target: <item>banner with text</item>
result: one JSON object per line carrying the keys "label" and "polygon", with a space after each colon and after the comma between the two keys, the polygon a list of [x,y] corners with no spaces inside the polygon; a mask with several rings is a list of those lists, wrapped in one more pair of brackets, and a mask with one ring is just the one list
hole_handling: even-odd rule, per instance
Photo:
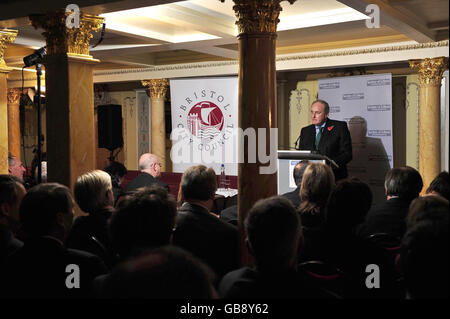
{"label": "banner with text", "polygon": [[171,156],[173,163],[173,171],[181,173],[191,166],[200,164],[214,168],[216,174],[220,174],[221,163],[225,165],[226,174],[237,176],[237,149],[236,140],[233,136],[233,129],[238,127],[238,77],[227,77],[225,78],[178,79],[170,80],[172,127],[172,145]]}
{"label": "banner with text", "polygon": [[356,176],[370,185],[374,196],[373,202],[378,203],[385,199],[384,190],[384,178],[388,170],[393,167],[392,107],[392,74],[378,74],[374,75],[320,79],[318,83],[319,87],[318,94],[319,98],[328,102],[330,106],[330,112],[329,117],[332,119],[346,121],[348,125],[352,139],[353,155],[352,161],[347,165],[349,176]]}

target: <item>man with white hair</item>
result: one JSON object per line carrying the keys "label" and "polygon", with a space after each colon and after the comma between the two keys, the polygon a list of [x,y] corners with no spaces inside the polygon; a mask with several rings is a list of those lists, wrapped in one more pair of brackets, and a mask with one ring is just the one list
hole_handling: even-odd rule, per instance
{"label": "man with white hair", "polygon": [[167,189],[168,192],[170,192],[169,186],[163,182],[159,181],[158,179],[161,175],[161,167],[162,165],[157,155],[146,153],[140,156],[139,163],[139,169],[141,173],[128,184],[126,190],[126,194],[131,194],[135,192],[138,188],[149,186],[155,183]]}

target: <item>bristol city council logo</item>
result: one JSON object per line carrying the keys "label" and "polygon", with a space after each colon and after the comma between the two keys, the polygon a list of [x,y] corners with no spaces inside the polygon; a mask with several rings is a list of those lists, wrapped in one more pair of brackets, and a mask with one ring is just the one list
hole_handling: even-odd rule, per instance
{"label": "bristol city council logo", "polygon": [[195,91],[176,102],[177,106],[172,114],[176,129],[184,131],[181,138],[190,144],[195,143],[196,149],[209,151],[215,149],[229,141],[233,133],[233,129],[237,126],[236,119],[233,118],[233,102],[229,100],[225,94],[223,95],[215,91],[206,89],[200,89]]}
{"label": "bristol city council logo", "polygon": [[212,140],[221,133],[224,126],[224,116],[221,110],[217,105],[212,102],[208,101],[203,101],[196,104],[192,107],[188,113],[187,118],[187,126],[191,134],[196,137],[202,140]]}

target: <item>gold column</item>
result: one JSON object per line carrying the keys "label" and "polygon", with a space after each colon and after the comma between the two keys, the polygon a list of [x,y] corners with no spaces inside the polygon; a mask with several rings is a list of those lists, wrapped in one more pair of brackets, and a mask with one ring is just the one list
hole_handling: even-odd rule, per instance
{"label": "gold column", "polygon": [[166,145],[165,122],[165,118],[164,103],[167,90],[170,82],[166,79],[150,79],[152,80],[142,81],[142,85],[148,88],[149,95],[151,99],[151,153],[157,155],[160,159],[162,166],[161,170],[165,172],[168,165],[167,165],[166,161],[170,159],[170,157],[166,156]]}
{"label": "gold column", "polygon": [[428,58],[421,60],[410,60],[410,67],[418,71],[419,75],[420,87],[419,138],[419,171],[422,176],[425,190],[431,182],[441,171],[441,132],[440,127],[441,123],[440,118],[440,90],[443,72],[448,68],[448,58],[444,57]]}
{"label": "gold column", "polygon": [[[270,128],[277,128],[276,83],[275,51],[276,47],[276,28],[279,21],[279,14],[282,9],[280,4],[282,0],[263,0],[259,1],[235,0],[233,9],[236,14],[239,34],[239,127],[244,131],[248,128],[255,129],[258,141],[258,128],[266,129],[266,154],[270,153]],[[239,139],[239,143],[244,143],[244,163],[238,163],[238,224],[241,237],[241,260],[243,264],[248,264],[249,260],[244,242],[245,238],[243,223],[249,210],[257,200],[277,194],[277,174],[260,174],[260,167],[269,165],[260,163],[258,158],[257,163],[248,163],[248,148],[245,142]],[[288,0],[292,4],[296,0]]]}
{"label": "gold column", "polygon": [[20,159],[21,157],[21,149],[20,114],[20,97],[21,93],[20,89],[8,89],[8,96],[7,94],[8,102],[8,143],[9,151],[16,157]]}
{"label": "gold column", "polygon": [[72,189],[76,178],[87,171],[95,169],[95,152],[93,68],[99,61],[89,55],[89,42],[92,37],[92,32],[99,29],[104,19],[96,16],[80,13],[80,23],[78,28],[67,28],[65,23],[68,14],[63,10],[42,15],[31,15],[30,19],[34,27],[44,29],[43,35],[46,40],[47,54],[44,61],[46,71],[45,76],[47,102],[46,107],[46,130],[48,169],[48,181],[61,183]]}
{"label": "gold column", "polygon": [[7,75],[11,69],[7,67],[4,58],[4,51],[8,43],[12,43],[15,39],[17,35],[17,30],[0,29],[0,174],[8,174],[8,119],[7,96]]}

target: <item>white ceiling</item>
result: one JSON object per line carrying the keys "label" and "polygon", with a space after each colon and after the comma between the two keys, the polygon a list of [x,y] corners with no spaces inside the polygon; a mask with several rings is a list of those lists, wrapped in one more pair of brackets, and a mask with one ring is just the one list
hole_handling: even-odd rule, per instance
{"label": "white ceiling", "polygon": [[[193,62],[238,59],[237,34],[236,20],[232,0],[225,0],[224,4],[217,0],[194,0],[177,2],[162,0],[101,1],[93,0],[83,0],[82,11],[100,14],[105,17],[106,34],[102,43],[91,51],[92,55],[103,62],[98,65],[98,69],[127,68]],[[277,54],[285,54],[366,45],[408,41],[427,42],[448,39],[448,0],[299,0],[291,5],[286,1],[281,2],[283,8],[278,26]],[[8,65],[19,68],[23,66],[22,58],[33,50],[45,45],[41,30],[35,30],[30,24],[27,18],[17,13],[12,5],[6,6],[0,3],[0,26],[18,29],[19,33],[14,45],[9,45],[5,53],[5,59]],[[381,28],[367,28],[365,22],[367,18],[366,7],[370,3],[378,5],[381,10]],[[46,0],[41,0],[43,8],[51,7],[55,9],[60,7]],[[19,0],[23,5],[30,2],[30,9],[39,10],[36,4],[28,0]],[[100,36],[99,31],[92,40],[92,44],[96,43]]]}

